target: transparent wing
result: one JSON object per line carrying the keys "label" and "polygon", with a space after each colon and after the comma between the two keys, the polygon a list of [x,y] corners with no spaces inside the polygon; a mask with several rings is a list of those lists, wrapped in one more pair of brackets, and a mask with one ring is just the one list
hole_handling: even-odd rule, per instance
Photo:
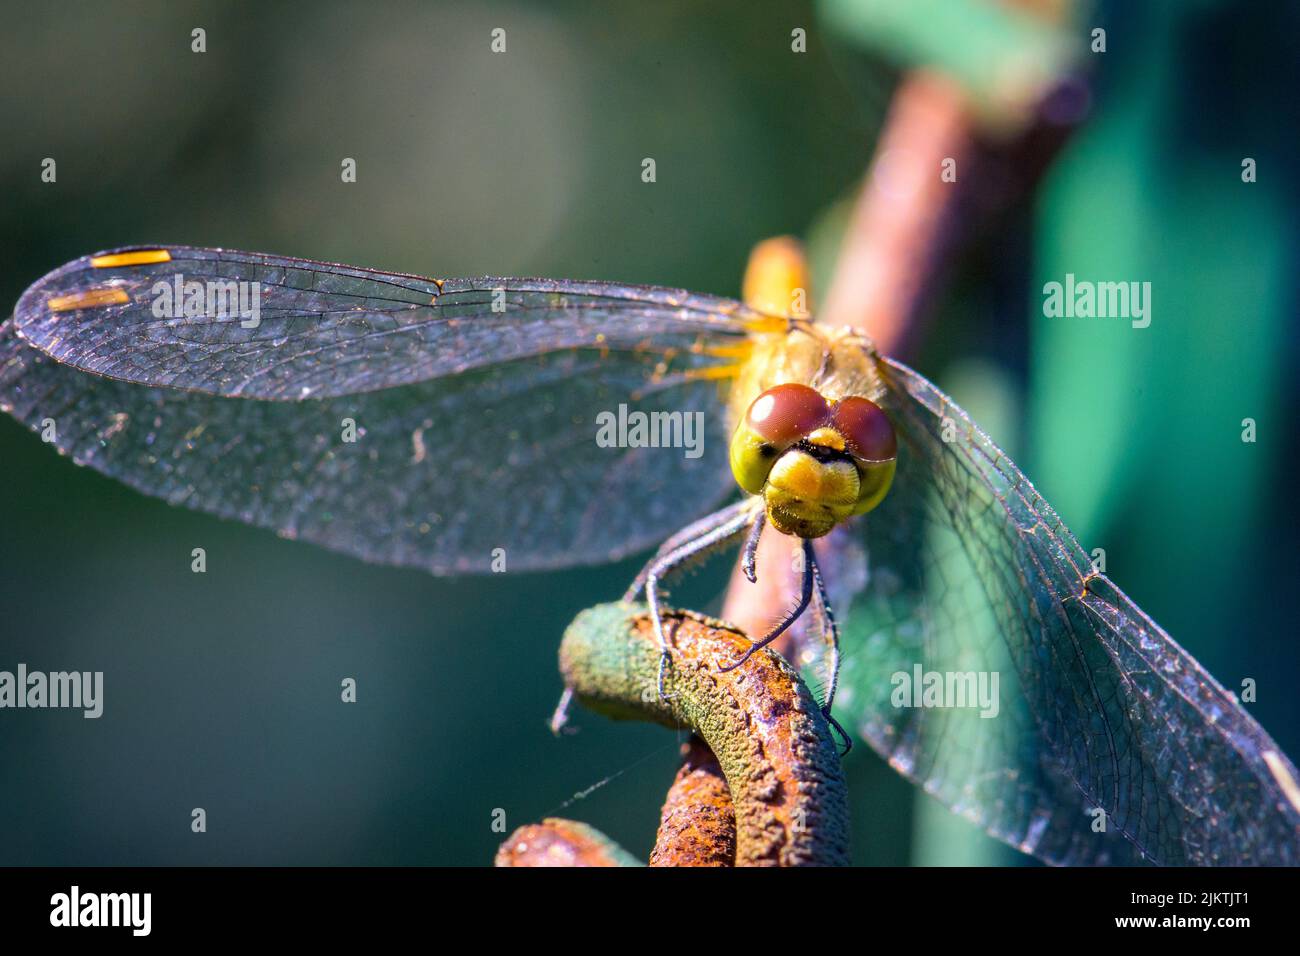
{"label": "transparent wing", "polygon": [[846,651],[839,706],[869,742],[901,772],[956,811],[1023,851],[1053,863],[1294,864],[1300,861],[1300,804],[1294,767],[1237,701],[1103,575],[1094,573],[1087,554],[1018,469],[949,398],[913,370],[881,359],[882,403],[899,429],[900,449],[895,483],[882,506],[859,521],[857,540],[867,553],[856,596],[839,607]]}
{"label": "transparent wing", "polygon": [[[731,487],[726,464],[726,423],[711,345],[734,348],[743,328],[739,304],[661,290],[582,283],[507,280],[506,312],[497,314],[469,280],[447,280],[433,306],[437,283],[329,265],[226,252],[171,249],[168,263],[96,267],[89,256],[52,273],[23,295],[15,320],[0,326],[0,405],[79,462],[172,503],[266,527],[371,561],[416,566],[441,574],[489,570],[495,554],[511,569],[549,568],[610,560],[644,549],[715,506]],[[157,320],[141,298],[166,268],[197,274],[243,274],[267,281],[260,327],[245,329],[236,316]],[[638,438],[621,427],[642,413],[654,424]]]}
{"label": "transparent wing", "polygon": [[204,391],[225,396],[289,401],[354,394],[423,381],[497,363],[572,348],[649,349],[660,353],[697,348],[700,335],[741,335],[759,316],[736,301],[662,288],[567,280],[490,278],[437,280],[264,254],[174,246],[163,249],[124,248],[78,258],[46,275],[23,293],[13,316],[21,336],[65,365],[134,383]]}

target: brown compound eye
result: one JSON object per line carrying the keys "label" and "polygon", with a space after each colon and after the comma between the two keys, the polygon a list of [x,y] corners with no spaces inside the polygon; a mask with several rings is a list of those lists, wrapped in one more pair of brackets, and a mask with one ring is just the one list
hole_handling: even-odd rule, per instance
{"label": "brown compound eye", "polygon": [[847,450],[857,459],[868,462],[880,462],[897,458],[897,439],[893,427],[884,411],[876,404],[865,398],[854,396],[844,399],[836,404],[831,413],[832,425],[845,439]]}
{"label": "brown compound eye", "polygon": [[749,428],[764,441],[781,448],[787,447],[826,423],[830,414],[830,409],[821,394],[811,387],[796,383],[786,383],[769,389],[761,394],[751,405],[746,417]]}

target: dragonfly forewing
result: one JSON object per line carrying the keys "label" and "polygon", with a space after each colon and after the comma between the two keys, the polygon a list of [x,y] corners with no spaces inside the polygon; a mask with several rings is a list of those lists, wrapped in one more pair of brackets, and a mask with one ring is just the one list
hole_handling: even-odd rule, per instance
{"label": "dragonfly forewing", "polygon": [[[738,303],[666,289],[550,280],[434,280],[251,253],[171,247],[165,250],[122,250],[77,259],[35,283],[19,301],[14,320],[0,327],[0,404],[74,459],[170,503],[233,518],[370,560],[450,573],[506,568],[523,570],[602,562],[643,550],[718,504],[731,485],[726,466],[727,416],[715,370],[755,316]],[[211,279],[256,282],[257,316],[229,306],[215,311],[156,308],[166,289]],[[602,420],[634,420],[638,414],[654,417],[689,445],[660,443],[663,430],[602,440]]]}
{"label": "dragonfly forewing", "polygon": [[23,338],[67,366],[126,381],[239,397],[289,401],[351,394],[425,381],[477,368],[567,349],[636,350],[670,356],[705,346],[713,337],[738,337],[762,317],[733,300],[656,287],[573,280],[494,278],[431,279],[258,253],[173,246],[164,249],[117,249],[73,260],[34,283],[15,306],[15,322]]}

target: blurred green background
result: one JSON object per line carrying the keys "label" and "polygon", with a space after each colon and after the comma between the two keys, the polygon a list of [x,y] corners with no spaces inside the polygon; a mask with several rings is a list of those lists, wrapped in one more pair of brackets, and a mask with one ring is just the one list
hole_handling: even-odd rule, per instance
{"label": "blurred green background", "polygon": [[[876,44],[834,32],[810,5],[654,3],[606,8],[577,4],[60,5],[5,5],[0,54],[0,216],[7,254],[0,266],[0,302],[12,303],[30,282],[71,257],[120,244],[182,243],[261,250],[429,275],[541,275],[651,282],[734,296],[750,246],[774,233],[806,234],[857,188],[902,62],[915,62],[893,33]],[[503,836],[490,828],[497,807],[512,828],[564,809],[646,856],[677,757],[674,734],[578,714],[581,734],[556,740],[544,725],[561,687],[554,657],[563,628],[578,610],[620,594],[640,562],[574,572],[451,580],[375,566],[150,500],[64,460],[6,416],[0,419],[0,668],[105,670],[105,715],[97,721],[62,711],[0,711],[0,864],[487,864]],[[1073,33],[1082,52],[1092,24],[1108,29],[1108,52],[1094,59],[1094,111],[1036,195],[957,261],[910,362],[948,388],[1010,450],[1088,548],[1106,547],[1109,574],[1231,689],[1254,677],[1261,689],[1250,709],[1293,757],[1300,751],[1300,630],[1292,594],[1300,532],[1290,494],[1296,477],[1296,162],[1297,16],[1246,3],[1111,3],[1081,15]],[[1019,862],[1020,858],[938,809],[862,746],[849,758],[857,863]],[[1066,274],[1153,282],[1152,328],[1063,323],[1041,317],[1041,284]],[[722,591],[722,565],[676,592],[682,604],[706,605]],[[937,57],[963,37],[933,21]],[[357,678],[359,703],[339,706],[339,680]],[[189,551],[207,548],[208,574],[190,573]],[[191,808],[207,809],[208,833],[190,833]],[[792,28],[808,30],[808,53],[790,53]],[[342,158],[357,159],[358,183],[340,183]],[[1241,183],[1240,161],[1257,159],[1259,182]],[[1241,443],[1241,419],[1258,421],[1258,442]],[[507,30],[506,55],[488,49],[494,27]],[[192,28],[207,30],[207,53],[190,52]],[[57,159],[57,183],[40,181],[43,158]],[[643,184],[640,163],[655,157],[658,182]]]}

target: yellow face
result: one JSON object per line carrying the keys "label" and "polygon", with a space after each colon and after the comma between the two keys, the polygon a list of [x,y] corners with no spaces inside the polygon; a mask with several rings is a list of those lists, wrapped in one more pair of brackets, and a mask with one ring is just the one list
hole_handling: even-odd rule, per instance
{"label": "yellow face", "polygon": [[734,433],[729,453],[733,474],[743,490],[763,496],[768,520],[781,532],[803,538],[820,538],[848,516],[869,512],[885,497],[894,476],[897,450],[896,436],[886,414],[875,403],[855,395],[830,404],[815,390],[803,384],[787,383],[766,390],[753,402]]}

